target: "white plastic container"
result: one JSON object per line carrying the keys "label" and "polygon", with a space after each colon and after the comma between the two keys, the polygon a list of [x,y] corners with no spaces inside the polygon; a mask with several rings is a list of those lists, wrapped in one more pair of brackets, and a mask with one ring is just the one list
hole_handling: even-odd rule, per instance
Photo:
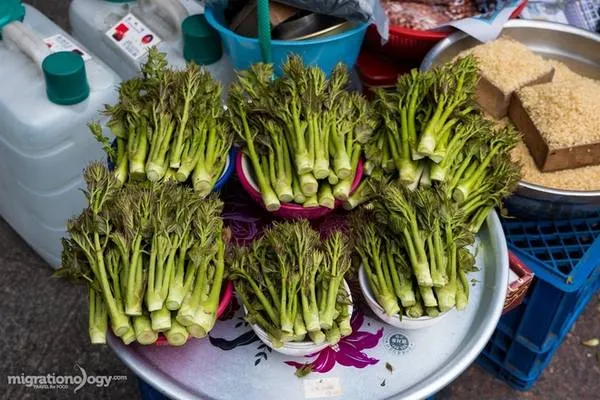
{"label": "white plastic container", "polygon": [[[140,75],[140,65],[146,61],[145,48],[154,45],[162,52],[166,53],[169,64],[182,69],[186,63],[184,48],[186,35],[181,26],[188,16],[201,14],[204,8],[195,0],[141,0],[137,1],[117,0],[72,0],[69,13],[73,35],[83,44],[104,61],[125,80]],[[205,67],[212,75],[227,87],[232,79],[233,71],[228,58],[221,50],[219,37],[216,33],[201,43],[191,44],[197,54],[206,51],[208,58],[193,60]],[[114,33],[121,21],[129,28],[124,37]],[[220,54],[214,56],[215,46]],[[148,38],[149,42],[141,41],[144,37]]]}
{"label": "white plastic container", "polygon": [[[91,161],[105,158],[102,149],[90,133],[87,125],[90,120],[103,120],[99,112],[105,104],[116,101],[116,88],[120,78],[97,58],[91,56],[65,32],[34,8],[25,5],[24,22],[11,22],[8,3],[13,2],[13,7],[23,7],[18,0],[3,0],[4,4],[0,8],[0,31],[2,35],[0,42],[0,87],[0,215],[54,268],[60,264],[61,240],[66,234],[66,221],[85,207],[86,203],[83,193],[82,171]],[[84,59],[72,53],[78,51],[84,54]],[[52,51],[48,47],[47,42],[53,42]],[[50,56],[52,52],[63,51]]]}

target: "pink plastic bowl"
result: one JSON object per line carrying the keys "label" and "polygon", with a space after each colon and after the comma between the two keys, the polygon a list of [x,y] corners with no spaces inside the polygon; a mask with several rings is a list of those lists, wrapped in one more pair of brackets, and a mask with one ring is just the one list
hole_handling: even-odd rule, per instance
{"label": "pink plastic bowl", "polygon": [[[225,312],[231,301],[233,294],[233,285],[232,281],[228,280],[224,282],[224,286],[221,291],[220,300],[219,305],[217,311],[217,319],[219,319]],[[153,345],[160,346],[170,346],[166,338],[163,334],[159,334],[157,340]]]}
{"label": "pink plastic bowl", "polygon": [[[271,213],[275,216],[286,219],[302,219],[313,220],[318,219],[327,215],[335,210],[323,206],[305,208],[301,205],[292,203],[282,203],[280,209]],[[236,172],[244,190],[259,204],[265,208],[258,187],[253,178],[252,173],[252,167],[247,157],[242,151],[238,151],[236,155]],[[363,175],[363,161],[359,160],[356,173],[351,188],[351,193],[354,192],[359,185]],[[336,200],[334,209],[342,206],[344,202]]]}

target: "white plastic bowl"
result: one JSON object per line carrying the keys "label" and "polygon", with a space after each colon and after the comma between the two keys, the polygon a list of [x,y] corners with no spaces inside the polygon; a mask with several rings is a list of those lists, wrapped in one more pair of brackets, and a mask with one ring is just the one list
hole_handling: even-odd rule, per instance
{"label": "white plastic bowl", "polygon": [[[280,347],[274,347],[272,342],[269,338],[269,336],[262,328],[255,324],[252,324],[251,327],[262,342],[275,351],[290,356],[304,356],[318,352],[329,346],[327,342],[317,345],[311,341],[295,342],[286,342]],[[352,302],[352,298],[349,286],[345,280],[342,282],[351,302]],[[353,310],[353,306],[351,303],[348,307],[349,315],[352,315]],[[245,306],[243,311],[247,312]]]}
{"label": "white plastic bowl", "polygon": [[436,317],[430,317],[426,316],[417,318],[413,318],[403,315],[402,318],[397,314],[390,316],[385,313],[383,309],[377,302],[372,292],[363,266],[361,264],[359,271],[359,284],[362,292],[368,305],[378,318],[390,325],[401,329],[410,330],[416,330],[429,327],[435,324],[456,310],[454,309],[442,313]]}

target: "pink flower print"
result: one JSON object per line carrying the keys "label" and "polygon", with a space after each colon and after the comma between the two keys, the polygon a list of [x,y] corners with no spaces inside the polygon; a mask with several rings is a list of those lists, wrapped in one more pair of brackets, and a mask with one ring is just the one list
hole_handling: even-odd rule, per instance
{"label": "pink flower print", "polygon": [[359,330],[364,320],[364,315],[357,311],[353,316],[351,322],[352,334],[341,339],[339,343],[333,346],[328,347],[321,351],[305,357],[311,358],[316,356],[316,358],[309,362],[304,364],[293,361],[285,361],[285,363],[298,369],[307,368],[314,372],[325,373],[333,369],[336,363],[345,366],[359,368],[364,368],[368,366],[377,364],[379,360],[369,357],[363,350],[375,347],[383,335],[383,328],[381,328],[375,333]]}

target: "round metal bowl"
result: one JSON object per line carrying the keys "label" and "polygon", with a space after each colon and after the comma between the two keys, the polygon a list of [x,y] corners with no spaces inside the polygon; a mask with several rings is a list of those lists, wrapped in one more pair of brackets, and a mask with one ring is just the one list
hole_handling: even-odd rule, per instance
{"label": "round metal bowl", "polygon": [[[575,72],[590,78],[600,80],[600,35],[566,25],[541,21],[521,20],[511,20],[506,23],[502,31],[502,36],[507,36],[524,44],[536,53],[548,59],[554,59],[562,62]],[[522,218],[543,219],[572,218],[583,217],[600,212],[600,191],[580,191],[556,189],[521,181],[515,194],[506,200],[506,204],[511,214]],[[461,52],[479,44],[477,40],[462,33],[455,33],[437,44],[427,55],[420,66],[421,70],[427,70],[437,65],[450,61]]]}

